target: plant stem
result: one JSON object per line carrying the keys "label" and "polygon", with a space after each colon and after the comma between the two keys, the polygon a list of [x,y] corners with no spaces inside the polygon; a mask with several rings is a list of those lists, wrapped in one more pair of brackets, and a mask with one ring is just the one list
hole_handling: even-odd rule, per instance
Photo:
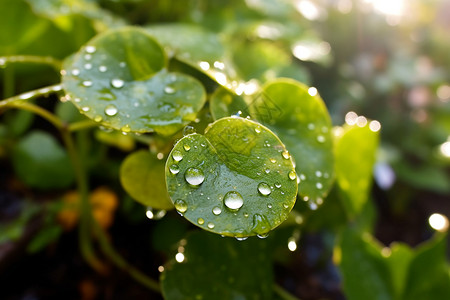
{"label": "plant stem", "polygon": [[56,70],[60,70],[62,66],[62,62],[59,60],[52,57],[46,56],[42,56],[22,55],[19,55],[15,56],[0,56],[0,66],[5,67],[7,64],[12,63],[29,63],[42,64],[51,66]]}
{"label": "plant stem", "polygon": [[110,243],[103,229],[99,225],[98,223],[94,221],[95,232],[96,232],[100,247],[104,254],[118,267],[127,273],[136,280],[148,288],[158,293],[161,293],[161,289],[159,283],[132,266],[128,264],[126,260],[117,253]]}
{"label": "plant stem", "polygon": [[39,106],[32,103],[25,102],[19,101],[21,102],[17,101],[16,102],[12,102],[7,105],[7,107],[12,108],[16,108],[26,110],[34,113],[42,117],[52,124],[58,129],[61,130],[64,126],[64,122],[53,114],[47,110],[44,109]]}
{"label": "plant stem", "polygon": [[279,295],[282,299],[287,300],[300,300],[300,299],[291,294],[278,284],[274,284],[273,289],[275,293]]}
{"label": "plant stem", "polygon": [[24,93],[11,97],[5,99],[0,101],[0,108],[7,106],[14,102],[20,102],[33,99],[44,96],[47,96],[52,93],[58,92],[62,90],[62,88],[61,84],[56,84],[58,85],[54,85],[38,89]]}
{"label": "plant stem", "polygon": [[3,83],[3,97],[6,97],[4,98],[10,97],[14,95],[15,86],[15,82],[14,67],[11,67],[4,70]]}
{"label": "plant stem", "polygon": [[61,130],[62,137],[67,149],[70,158],[75,171],[76,178],[79,196],[80,194],[81,212],[79,234],[80,246],[80,250],[83,256],[90,265],[97,271],[102,274],[106,273],[106,267],[96,256],[92,245],[90,228],[93,221],[91,212],[91,208],[88,197],[88,187],[87,180],[82,161],[79,156],[70,132],[66,128]]}

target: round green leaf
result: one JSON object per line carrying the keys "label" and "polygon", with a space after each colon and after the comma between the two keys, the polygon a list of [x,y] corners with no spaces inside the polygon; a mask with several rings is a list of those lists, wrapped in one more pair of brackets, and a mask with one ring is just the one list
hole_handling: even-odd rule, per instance
{"label": "round green leaf", "polygon": [[127,132],[155,132],[165,135],[171,135],[196,118],[197,112],[203,107],[206,98],[203,86],[195,79],[184,74],[167,72],[165,55],[159,44],[143,30],[131,27],[109,31],[96,37],[92,40],[72,58],[66,60],[63,81],[64,87],[71,100],[86,116],[103,125]]}
{"label": "round green leaf", "polygon": [[215,120],[217,120],[224,117],[228,117],[234,115],[239,115],[245,112],[247,112],[248,106],[244,99],[240,96],[234,94],[224,88],[218,88],[211,97],[210,102],[210,108],[212,116]]}
{"label": "round green leaf", "polygon": [[74,172],[69,158],[64,149],[58,143],[55,138],[47,133],[39,131],[33,131],[26,136],[15,146],[12,158],[12,160],[15,171],[21,180],[26,184],[36,188],[45,189],[65,188],[71,185],[74,180]]}
{"label": "round green leaf", "polygon": [[166,210],[173,209],[173,205],[168,196],[165,188],[164,167],[164,162],[158,159],[148,151],[144,150],[140,150],[129,155],[123,162],[120,169],[120,180],[123,187],[128,194],[137,201],[145,205],[153,208]]}
{"label": "round green leaf", "polygon": [[298,188],[299,194],[303,200],[312,202],[316,204],[321,204],[324,198],[328,193],[332,185],[334,177],[334,167],[333,148],[331,132],[331,120],[325,105],[319,95],[314,95],[317,91],[309,90],[308,87],[294,80],[286,79],[279,79],[268,83],[264,86],[261,93],[255,96],[249,106],[252,116],[273,130],[280,138],[294,157],[299,184]]}
{"label": "round green leaf", "polygon": [[286,219],[295,202],[297,191],[296,175],[291,157],[277,136],[265,127],[255,122],[241,118],[223,118],[210,125],[205,131],[205,135],[191,134],[184,137],[175,145],[166,162],[166,181],[169,194],[177,210],[192,223],[204,229],[227,236],[243,237],[255,235],[264,235],[277,226]]}
{"label": "round green leaf", "polygon": [[165,47],[168,52],[179,60],[197,69],[207,75],[221,85],[233,90],[238,87],[235,68],[228,58],[224,50],[225,48],[219,39],[217,35],[202,28],[194,25],[184,24],[167,24],[165,25],[155,25],[146,28],[147,32],[156,38]]}
{"label": "round green leaf", "polygon": [[195,232],[181,242],[183,261],[179,263],[173,260],[165,266],[165,270],[161,275],[162,292],[165,300],[206,299],[240,299],[255,300],[272,299],[273,276],[271,262],[268,253],[267,240],[252,239],[242,242],[228,238],[224,238],[203,232]]}

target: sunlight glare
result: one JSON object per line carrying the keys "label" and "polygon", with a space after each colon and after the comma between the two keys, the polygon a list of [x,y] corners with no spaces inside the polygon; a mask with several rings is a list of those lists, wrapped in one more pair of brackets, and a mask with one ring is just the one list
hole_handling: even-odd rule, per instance
{"label": "sunlight glare", "polygon": [[429,221],[429,225],[435,230],[438,231],[443,232],[447,230],[449,225],[449,222],[446,216],[443,215],[438,213],[435,213],[431,215],[428,220]]}

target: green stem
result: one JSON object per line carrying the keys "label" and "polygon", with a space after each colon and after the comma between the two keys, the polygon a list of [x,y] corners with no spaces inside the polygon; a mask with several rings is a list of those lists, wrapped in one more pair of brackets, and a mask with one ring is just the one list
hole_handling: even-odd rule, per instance
{"label": "green stem", "polygon": [[42,64],[51,66],[56,70],[60,70],[62,67],[62,62],[59,60],[52,57],[46,56],[42,56],[22,55],[18,55],[16,56],[0,56],[0,66],[5,66],[10,63],[27,63]]}
{"label": "green stem", "polygon": [[132,277],[146,287],[158,293],[161,293],[161,289],[159,283],[132,266],[128,264],[126,260],[117,253],[110,243],[103,229],[94,221],[94,225],[97,236],[101,249],[106,256],[118,267],[129,274]]}
{"label": "green stem", "polygon": [[24,93],[11,97],[5,99],[0,101],[0,109],[9,105],[14,102],[22,102],[24,101],[33,99],[44,96],[48,96],[50,94],[61,91],[63,87],[59,84],[55,85],[54,85],[38,89]]}
{"label": "green stem", "polygon": [[5,98],[13,96],[15,93],[15,82],[14,67],[11,67],[4,70],[3,83],[3,97],[5,97]]}
{"label": "green stem", "polygon": [[300,299],[291,294],[278,284],[274,284],[273,289],[275,293],[283,299],[286,300],[300,300]]}
{"label": "green stem", "polygon": [[9,103],[6,107],[11,108],[16,108],[26,110],[34,113],[40,116],[45,119],[52,124],[57,128],[60,130],[65,127],[64,126],[64,122],[56,116],[47,110],[44,109],[39,106],[32,103],[24,102],[20,102],[16,101],[18,102],[13,102]]}
{"label": "green stem", "polygon": [[81,215],[79,232],[80,250],[83,256],[90,265],[98,272],[103,274],[107,271],[105,265],[96,257],[91,240],[91,235],[90,228],[93,221],[91,212],[91,208],[88,197],[88,187],[86,175],[84,170],[83,163],[78,154],[71,133],[66,129],[61,130],[62,137],[67,149],[70,158],[75,171],[78,190],[80,197]]}

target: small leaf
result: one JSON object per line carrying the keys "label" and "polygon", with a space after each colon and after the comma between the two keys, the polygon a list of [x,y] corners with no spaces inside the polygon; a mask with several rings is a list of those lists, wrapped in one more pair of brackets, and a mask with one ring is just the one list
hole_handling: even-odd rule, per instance
{"label": "small leaf", "polygon": [[[221,85],[230,88],[234,88],[237,86],[236,81],[236,73],[233,66],[227,58],[224,50],[224,46],[215,34],[195,25],[183,24],[167,24],[165,25],[155,25],[147,27],[146,31],[160,42],[170,54],[174,56],[179,60],[197,69],[207,75]],[[236,84],[232,85],[233,81]]]}
{"label": "small leaf", "polygon": [[250,300],[263,299],[272,299],[273,276],[271,268],[271,261],[267,252],[266,240],[252,239],[242,242],[209,234],[205,232],[195,232],[183,241],[181,254],[183,259],[181,263],[174,261],[167,265],[161,276],[162,290],[164,299],[171,300],[198,299],[246,299]]}
{"label": "small leaf", "polygon": [[164,162],[158,159],[148,151],[140,150],[129,155],[123,162],[120,169],[120,180],[123,187],[131,197],[142,204],[153,208],[166,210],[173,209],[172,203],[167,194],[165,187],[164,166]]}
{"label": "small leaf", "polygon": [[45,132],[37,131],[33,131],[26,136],[16,145],[12,156],[14,169],[16,173],[25,184],[42,189],[46,189],[65,188],[72,184],[74,180],[74,175],[72,166],[68,156],[64,149],[58,144],[54,137]]}
{"label": "small leaf", "polygon": [[195,78],[179,73],[169,73],[166,69],[167,60],[164,53],[159,44],[143,30],[132,27],[128,27],[120,29],[108,31],[96,37],[91,41],[73,57],[66,60],[65,65],[66,72],[63,78],[63,85],[71,100],[79,110],[91,119],[105,126],[126,132],[155,132],[165,135],[171,135],[196,118],[197,112],[203,107],[206,98],[203,86]]}
{"label": "small leaf", "polygon": [[294,158],[299,179],[299,195],[303,200],[312,202],[319,205],[329,192],[334,178],[332,139],[331,134],[331,120],[325,105],[319,95],[310,96],[308,87],[292,79],[278,79],[267,83],[248,106],[252,116],[270,128],[278,135]]}
{"label": "small leaf", "polygon": [[210,102],[210,107],[211,113],[214,119],[217,120],[221,118],[228,117],[234,115],[240,115],[239,112],[243,113],[248,110],[247,108],[248,106],[244,99],[241,97],[232,93],[224,88],[218,88],[211,97]]}
{"label": "small leaf", "polygon": [[166,163],[166,180],[169,194],[177,210],[192,223],[206,230],[228,236],[244,237],[254,235],[264,235],[277,226],[286,219],[295,202],[297,191],[296,177],[292,161],[280,140],[267,128],[255,122],[241,118],[223,118],[210,125],[205,131],[205,135],[191,134],[184,137],[175,145]]}
{"label": "small leaf", "polygon": [[381,247],[367,234],[362,235],[351,229],[345,229],[342,235],[341,246],[342,259],[339,267],[342,273],[343,279],[343,288],[348,299],[351,300],[393,300],[390,274],[385,260],[381,254]]}
{"label": "small leaf", "polygon": [[378,132],[372,131],[368,125],[361,127],[354,125],[352,126],[345,126],[341,135],[337,137],[335,148],[335,152],[336,178],[339,188],[342,192],[342,199],[345,207],[350,216],[354,216],[359,213],[364,206],[368,199],[368,196],[372,182],[372,172],[375,161],[375,156],[378,145],[379,137]]}
{"label": "small leaf", "polygon": [[390,269],[390,273],[392,274],[392,283],[394,290],[394,299],[401,299],[401,296],[404,292],[409,269],[410,263],[414,256],[414,252],[408,245],[401,243],[394,243],[390,245],[391,250],[391,254],[387,257],[387,262]]}
{"label": "small leaf", "polygon": [[411,299],[423,300],[428,299],[450,299],[450,279],[449,268],[446,256],[447,235],[440,235],[438,234],[431,240],[418,248],[415,256],[412,260],[407,274],[408,276],[405,287],[406,287],[403,297],[404,300]]}

